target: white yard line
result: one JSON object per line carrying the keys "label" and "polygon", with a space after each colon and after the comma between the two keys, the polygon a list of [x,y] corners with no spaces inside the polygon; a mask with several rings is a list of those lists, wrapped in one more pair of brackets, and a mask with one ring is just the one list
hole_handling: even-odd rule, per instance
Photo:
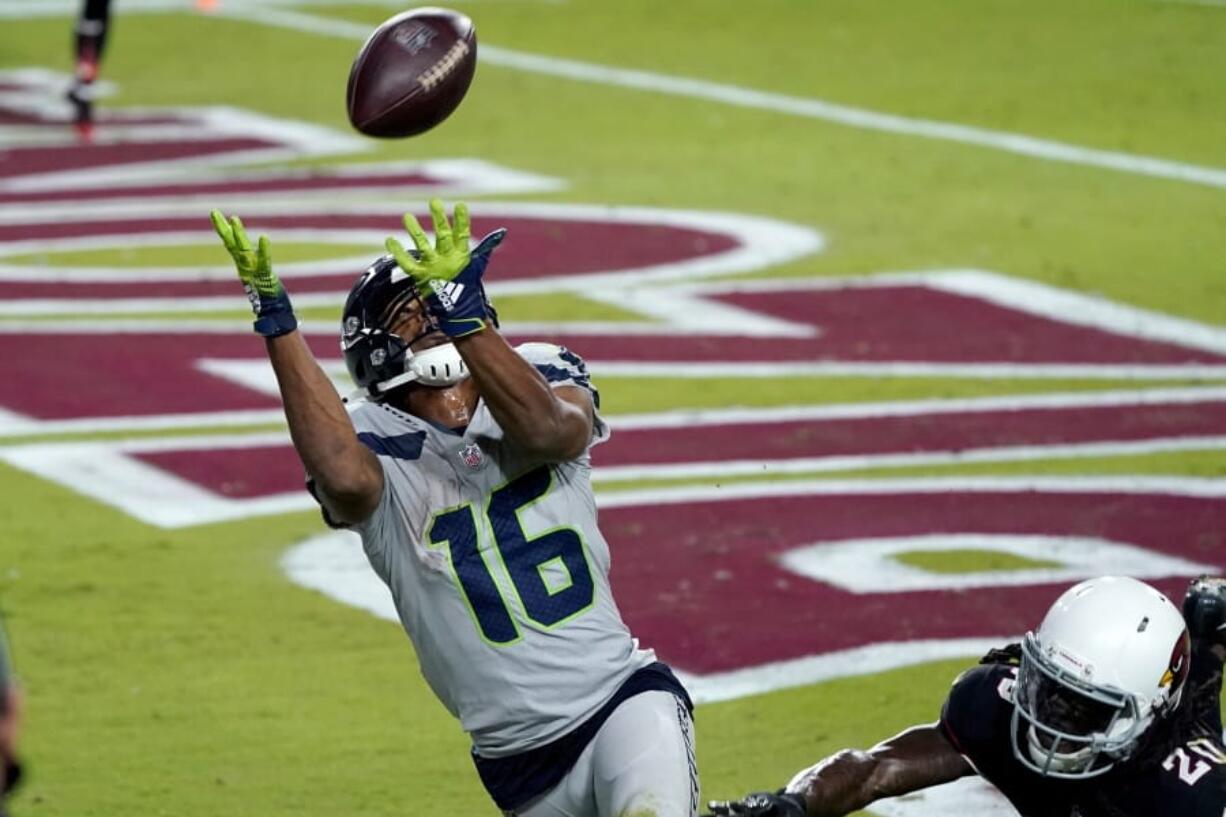
{"label": "white yard line", "polygon": [[975,364],[913,362],[751,363],[703,363],[653,362],[605,360],[588,353],[585,358],[597,377],[657,378],[670,379],[742,378],[763,379],[802,377],[932,378],[998,379],[1130,380],[1220,380],[1226,377],[1226,365],[1194,364],[1029,364],[997,363]]}
{"label": "white yard line", "polygon": [[[370,142],[348,133],[307,122],[277,119],[251,110],[222,106],[191,108],[185,114],[200,125],[201,140],[228,136],[264,140],[268,146],[224,153],[137,162],[112,166],[45,172],[0,179],[0,190],[7,192],[32,192],[109,185],[121,187],[138,183],[142,180],[162,182],[188,178],[190,174],[213,168],[223,163],[229,166],[260,162],[286,162],[311,157],[331,157],[345,154],[356,155],[372,150]],[[36,111],[49,99],[27,105],[22,103],[22,95],[0,94],[6,107]],[[176,109],[128,108],[125,113],[135,116],[144,113],[155,116],[168,114]],[[37,79],[43,72],[31,72]]]}
{"label": "white yard line", "polygon": [[266,410],[244,410],[143,416],[93,417],[64,420],[41,420],[0,411],[0,439],[38,435],[75,434],[97,434],[120,431],[136,432],[201,428],[267,425],[285,426],[285,417],[281,408]]}
{"label": "white yard line", "polygon": [[[0,446],[0,460],[95,498],[152,525],[173,528],[314,508],[314,502],[303,490],[246,499],[227,498],[142,461],[133,455],[189,449],[211,451],[232,447],[254,447],[287,444],[286,432],[117,441],[93,441]],[[759,482],[685,486],[624,491],[597,491],[599,507],[645,506],[806,496],[1032,492],[1063,493],[1157,494],[1220,499],[1226,497],[1226,480],[1170,476],[1130,475],[1124,476],[973,476]]]}
{"label": "white yard line", "polygon": [[1015,641],[1017,637],[1000,636],[992,638],[974,638],[886,642],[818,655],[758,665],[736,670],[706,674],[676,672],[696,703],[703,704],[730,700],[785,689],[800,687],[851,676],[873,674],[912,665],[985,654],[991,649]]}
{"label": "white yard line", "polygon": [[821,496],[968,493],[1101,493],[1135,495],[1151,494],[1205,498],[1226,498],[1226,479],[1143,475],[1103,476],[1008,476],[975,475],[971,476],[889,478],[883,479],[809,480],[739,483],[716,486],[687,486],[629,491],[602,491],[597,494],[597,505],[603,508],[731,501],[769,497]]}
{"label": "white yard line", "polygon": [[[1156,0],[1159,2],[1215,8],[1226,8],[1226,0]],[[1226,813],[1222,816],[1226,817]]]}
{"label": "white yard line", "polygon": [[[1026,135],[940,121],[901,116],[821,100],[760,91],[744,87],[639,70],[614,67],[511,50],[483,43],[480,48],[480,61],[501,67],[579,81],[696,99],[802,117],[868,130],[961,143],[1045,160],[1105,169],[1226,189],[1226,169],[1188,163],[1164,158],[1099,149]],[[370,32],[370,26],[265,6],[226,8],[221,13],[235,18],[322,35],[364,42]]]}
{"label": "white yard line", "polygon": [[[945,531],[844,538],[828,538],[780,553],[779,565],[797,575],[856,594],[884,594],[1052,584],[1071,584],[1099,575],[1107,564],[1113,574],[1148,579],[1214,574],[1218,570],[1211,562],[1194,561],[1107,537],[1060,534],[954,532]],[[1052,566],[1003,571],[988,569],[946,574],[932,572],[896,561],[901,554],[917,551],[959,552],[979,550],[1010,554],[1031,561],[1056,563]]]}
{"label": "white yard line", "polygon": [[[1122,408],[1161,405],[1181,405],[1226,400],[1226,387],[1187,387],[982,397],[753,408],[684,409],[649,413],[604,415],[615,432],[651,429],[671,429],[751,423],[762,424],[803,421],[822,421],[927,416],[956,413],[1116,407]],[[111,417],[93,417],[64,420],[41,420],[0,410],[0,437],[121,431],[147,431],[273,424],[284,425],[284,415],[280,409],[269,409]],[[251,437],[213,437],[183,437],[139,443],[165,450],[192,446],[191,439],[209,439],[211,446],[223,447],[228,440],[247,440]],[[344,366],[338,361],[325,362],[325,369],[342,378]],[[222,367],[209,360],[201,361],[202,369],[221,376]],[[1183,450],[1202,446],[1184,443],[1188,438],[1171,438],[1170,442]],[[231,379],[257,391],[264,391],[236,374]],[[268,365],[258,358],[251,363],[262,369]],[[1194,438],[1211,441],[1204,447],[1216,448],[1212,438]],[[1124,445],[1146,445],[1144,441]]]}
{"label": "white yard line", "polygon": [[[108,183],[108,197],[74,201],[23,202],[16,204],[0,203],[0,224],[21,224],[94,219],[102,211],[110,218],[148,219],[153,210],[162,216],[197,216],[213,207],[251,212],[269,212],[269,207],[280,209],[273,214],[290,214],[306,208],[327,206],[328,212],[341,212],[340,205],[369,207],[372,201],[385,204],[395,202],[401,210],[418,207],[425,198],[435,195],[447,198],[501,194],[514,195],[562,191],[567,187],[565,180],[510,169],[477,159],[442,159],[411,162],[365,163],[306,169],[280,168],[269,170],[229,168],[220,156],[218,166],[206,166],[188,180],[178,174],[169,174],[163,179],[135,179],[125,184]],[[247,183],[269,179],[285,179],[297,176],[336,179],[371,177],[363,186],[304,188],[292,191],[251,189],[231,192],[214,191],[151,197],[134,194],[131,188],[188,181],[204,184],[219,184],[231,181]],[[388,181],[384,187],[374,177],[417,173],[431,180],[421,186]],[[11,147],[0,128],[0,150]]]}
{"label": "white yard line", "polygon": [[704,410],[681,410],[605,417],[615,430],[678,428],[746,423],[765,423],[906,417],[959,413],[1143,406],[1197,403],[1226,400],[1226,387],[1188,387],[1092,392],[1071,392],[1005,396],[854,403],[811,406],[789,406],[754,408],[735,407]]}
{"label": "white yard line", "polygon": [[1116,302],[1092,295],[1057,288],[1046,284],[979,270],[943,272],[929,277],[927,283],[940,290],[972,297],[1044,318],[1056,317],[1064,322],[1146,340],[1167,342],[1220,354],[1226,353],[1226,329],[1164,314],[1159,312]]}
{"label": "white yard line", "polygon": [[[72,17],[79,13],[81,5],[80,0],[5,0],[0,7],[0,18]],[[241,4],[245,6],[282,7],[342,6],[347,5],[384,6],[389,8],[402,9],[406,7],[405,0],[217,0],[223,9],[227,4]],[[199,11],[195,0],[123,0],[121,8],[123,14],[190,13]],[[465,6],[475,3],[505,5],[517,3],[536,3],[550,5],[564,5],[568,0],[465,0]],[[206,15],[213,12],[199,12]]]}
{"label": "white yard line", "polygon": [[[697,99],[803,117],[868,130],[954,142],[1042,159],[1220,188],[1226,187],[1226,169],[1163,158],[1088,147],[1028,135],[960,124],[891,114],[822,100],[761,91],[745,87],[633,69],[628,69],[522,52],[483,43],[480,52],[481,60],[491,65],[580,81]],[[302,0],[282,2],[244,0],[243,6],[225,2],[218,15],[320,35],[364,42],[372,26],[289,10],[288,6],[310,5]],[[0,10],[0,17],[23,17],[68,14],[74,3],[10,0]],[[191,11],[191,3],[172,0],[128,0],[139,11]],[[1213,0],[1178,0],[1199,5],[1223,6]]]}
{"label": "white yard line", "polygon": [[932,467],[963,465],[1032,462],[1210,450],[1219,451],[1226,450],[1226,436],[1210,436],[1119,441],[1021,446],[989,446],[917,453],[894,453],[803,457],[767,460],[727,460],[693,463],[671,463],[648,465],[600,466],[593,470],[593,481],[599,484],[641,480],[729,478],[753,476],[781,476],[790,474],[829,473],[885,468]]}

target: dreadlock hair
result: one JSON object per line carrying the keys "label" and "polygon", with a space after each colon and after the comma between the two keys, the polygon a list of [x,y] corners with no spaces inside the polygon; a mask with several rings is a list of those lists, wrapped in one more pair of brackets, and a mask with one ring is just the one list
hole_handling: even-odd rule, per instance
{"label": "dreadlock hair", "polygon": [[1222,736],[1220,730],[1219,700],[1223,674],[1221,665],[1214,656],[1196,652],[1192,666],[1209,664],[1208,670],[1189,678],[1178,707],[1160,716],[1143,737],[1137,749],[1123,765],[1126,771],[1139,771],[1154,764],[1160,764],[1178,747],[1195,738],[1208,736],[1220,742]]}
{"label": "dreadlock hair", "polygon": [[[1085,805],[1093,806],[1089,813],[1106,817],[1133,817],[1132,813],[1124,810],[1118,804],[1129,802],[1131,789],[1146,777],[1144,773],[1159,765],[1179,747],[1196,738],[1208,738],[1218,742],[1222,739],[1219,702],[1223,680],[1222,662],[1209,651],[1209,645],[1194,645],[1192,671],[1178,707],[1157,717],[1154,723],[1146,732],[1134,753],[1105,776],[1086,784]],[[1022,655],[1020,642],[991,650],[980,659],[980,665],[1020,666]]]}
{"label": "dreadlock hair", "polygon": [[998,665],[1019,666],[1022,658],[1022,650],[1020,642],[1015,642],[1000,648],[993,648],[979,660],[979,665]]}
{"label": "dreadlock hair", "polygon": [[1159,716],[1142,738],[1135,752],[1103,778],[1105,785],[1093,786],[1092,803],[1107,817],[1129,817],[1129,813],[1114,804],[1129,802],[1131,789],[1143,778],[1146,772],[1163,763],[1176,749],[1199,737],[1219,742],[1222,738],[1219,704],[1223,675],[1221,662],[1204,647],[1197,646],[1193,654],[1193,677],[1189,678],[1178,707]]}

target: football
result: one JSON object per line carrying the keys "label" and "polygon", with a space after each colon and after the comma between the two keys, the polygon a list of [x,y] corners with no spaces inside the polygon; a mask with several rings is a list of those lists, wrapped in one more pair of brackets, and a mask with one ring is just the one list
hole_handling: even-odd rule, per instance
{"label": "football", "polygon": [[477,44],[474,26],[468,16],[446,9],[429,7],[409,10],[387,20],[374,31],[361,48],[352,65],[347,88],[347,108],[350,122],[360,133],[381,138],[408,137],[423,133],[445,120],[458,106],[470,86],[476,67]]}

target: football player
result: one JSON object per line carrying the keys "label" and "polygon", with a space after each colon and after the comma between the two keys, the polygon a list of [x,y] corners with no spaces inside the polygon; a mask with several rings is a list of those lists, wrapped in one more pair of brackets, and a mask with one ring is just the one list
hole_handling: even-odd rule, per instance
{"label": "football player", "polygon": [[66,95],[73,109],[74,123],[81,138],[87,140],[93,136],[93,118],[94,86],[106,41],[109,24],[110,0],[85,0],[74,28],[74,45],[75,67],[74,81]]}
{"label": "football player", "polygon": [[404,218],[414,251],[388,238],[388,254],[374,262],[354,283],[343,310],[341,342],[347,367],[364,398],[350,414],[302,339],[285,289],[272,270],[266,236],[253,249],[239,220],[214,211],[211,217],[245,284],[281,391],[291,436],[328,524],[358,531],[371,566],[389,588],[430,687],[469,734],[478,775],[496,804],[506,813],[534,817],[645,815],[691,817],[698,812],[690,697],[669,669],[631,637],[610,594],[610,551],[599,529],[590,479],[590,448],[609,437],[584,360],[562,347],[537,342],[512,348],[500,333],[481,278],[505,231],[494,231],[471,250],[468,209],[456,205],[453,228],[440,201],[432,200],[433,245],[411,214]]}
{"label": "football player", "polygon": [[1081,583],[1062,594],[1037,628],[1019,643],[993,652],[955,681],[937,723],[912,727],[866,751],[844,750],[797,774],[782,791],[751,794],[740,801],[710,803],[712,812],[720,817],[830,817],[849,814],[874,802],[977,774],[993,784],[1023,817],[1222,817],[1226,812],[1226,762],[1219,702],[1226,645],[1226,580],[1203,578],[1190,584],[1181,614],[1160,592],[1132,578],[1104,577]]}

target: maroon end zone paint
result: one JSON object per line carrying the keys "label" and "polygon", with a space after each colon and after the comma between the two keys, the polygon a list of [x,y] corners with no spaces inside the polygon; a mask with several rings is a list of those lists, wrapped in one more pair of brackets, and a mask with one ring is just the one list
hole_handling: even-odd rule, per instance
{"label": "maroon end zone paint", "polygon": [[[555,333],[533,338],[510,336],[513,343],[531,339],[559,341],[585,356],[598,380],[601,360],[629,360],[693,362],[892,361],[891,353],[907,347],[910,361],[962,362],[1164,364],[1223,362],[1219,356],[1164,343],[1140,340],[1027,316],[1011,321],[1008,334],[995,333],[994,307],[984,307],[990,313],[977,320],[974,313],[951,314],[948,324],[937,328],[921,317],[918,326],[911,324],[915,312],[897,312],[889,323],[861,321],[862,341],[856,342],[848,325],[813,338],[745,338],[722,336],[567,336]],[[216,333],[184,334],[123,333],[115,334],[0,334],[0,379],[23,387],[0,390],[0,401],[5,408],[40,419],[217,411],[268,406],[267,399],[226,383],[195,368],[200,358],[259,359],[262,351],[254,337]],[[850,313],[860,290],[838,291],[802,291],[790,293],[791,299],[819,310],[844,297],[852,302]],[[312,345],[324,360],[338,356],[334,340],[313,335]],[[960,340],[975,335],[976,342],[959,358]],[[937,307],[946,299],[945,293],[933,292],[928,307]],[[74,389],[62,389],[63,375],[73,374]]]}
{"label": "maroon end zone paint", "polygon": [[254,498],[305,489],[305,473],[303,465],[289,444],[238,448],[219,448],[207,450],[159,452],[132,455],[137,459],[223,496],[238,499]]}
{"label": "maroon end zone paint", "polygon": [[103,168],[158,161],[182,160],[234,153],[249,150],[264,150],[281,147],[278,143],[252,138],[235,138],[206,141],[180,140],[152,141],[134,145],[97,143],[84,146],[75,144],[40,147],[18,147],[7,150],[4,162],[0,162],[0,181],[37,174]]}
{"label": "maroon end zone paint", "polygon": [[[601,509],[601,528],[614,551],[613,585],[629,625],[645,646],[656,648],[685,670],[708,673],[890,641],[1018,634],[1033,626],[1066,584],[992,588],[974,592],[950,590],[858,595],[802,577],[781,568],[775,559],[782,551],[820,541],[955,532],[1097,536],[1211,564],[1220,562],[1226,525],[1226,504],[1217,499],[1140,495],[1009,493],[927,493],[877,496],[805,496]],[[1186,586],[1186,578],[1153,583],[1176,598]]]}
{"label": "maroon end zone paint", "polygon": [[[475,237],[504,226],[510,234],[496,254],[498,280],[550,277],[616,270],[622,271],[687,261],[722,253],[738,245],[736,237],[689,228],[585,219],[565,220],[525,217],[474,217],[472,231]],[[155,237],[160,234],[200,232],[202,242],[214,237],[206,212],[200,217],[100,219],[75,221],[57,220],[38,223],[0,224],[0,242],[112,237],[120,247],[125,237]],[[31,298],[69,298],[184,297],[201,294],[199,283],[166,280],[152,290],[149,284],[107,283],[78,285],[43,285],[36,282],[0,282],[0,299]],[[290,216],[249,215],[243,219],[250,233],[268,232],[275,245],[277,232],[297,229],[373,231],[393,235],[404,233],[400,214],[319,213]],[[341,270],[332,278],[286,276],[294,291],[323,285],[327,291],[346,292],[362,269]],[[210,293],[236,294],[233,281],[204,282]],[[371,261],[383,252],[381,245],[371,244]],[[429,214],[416,213],[420,221]]]}
{"label": "maroon end zone paint", "polygon": [[1153,364],[1222,363],[1226,357],[1169,343],[1143,340],[1016,311],[978,299],[919,286],[884,286],[869,288],[803,290],[719,295],[716,300],[815,327],[819,334],[814,338],[710,337],[687,335],[663,339],[647,335],[568,337],[558,333],[537,337],[581,349],[592,360],[720,362],[736,361],[797,362],[811,361],[981,363],[1086,363]]}
{"label": "maroon end zone paint", "polygon": [[59,202],[75,202],[117,198],[168,199],[214,195],[261,194],[350,190],[365,190],[378,187],[387,189],[399,187],[423,188],[443,186],[445,181],[417,172],[395,172],[386,170],[380,173],[339,175],[327,172],[307,173],[284,171],[278,175],[257,174],[255,179],[234,177],[215,181],[160,182],[147,184],[117,185],[96,188],[20,191],[0,191],[0,205]]}
{"label": "maroon end zone paint", "polygon": [[[806,457],[948,452],[980,447],[1040,445],[1204,436],[1226,434],[1226,401],[1211,401],[1202,403],[930,414],[850,420],[809,420],[620,430],[612,420],[613,437],[593,451],[594,466],[714,463],[738,460],[767,462]],[[133,454],[138,459],[223,496],[247,498],[290,492],[302,488],[302,468],[288,442],[251,449],[236,447]]]}

